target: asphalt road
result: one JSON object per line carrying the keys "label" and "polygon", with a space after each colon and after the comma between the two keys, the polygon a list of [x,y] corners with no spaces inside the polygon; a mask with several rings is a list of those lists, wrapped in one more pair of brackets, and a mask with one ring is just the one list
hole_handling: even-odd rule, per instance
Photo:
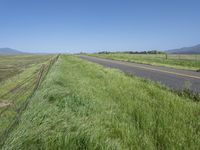
{"label": "asphalt road", "polygon": [[129,73],[143,78],[152,80],[158,82],[159,82],[173,89],[178,90],[182,90],[188,87],[191,91],[200,93],[200,72],[191,71],[187,70],[182,70],[165,67],[155,66],[143,64],[133,63],[122,61],[99,58],[88,56],[83,56],[83,55],[79,58],[85,59],[89,61],[97,63],[107,67],[120,69],[121,70],[127,73]]}

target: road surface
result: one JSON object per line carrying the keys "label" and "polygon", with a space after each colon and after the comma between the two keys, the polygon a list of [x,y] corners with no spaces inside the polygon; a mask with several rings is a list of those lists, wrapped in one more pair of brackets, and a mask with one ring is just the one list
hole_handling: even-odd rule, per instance
{"label": "road surface", "polygon": [[188,88],[192,91],[198,93],[200,93],[200,72],[191,71],[187,70],[182,70],[165,67],[155,66],[143,64],[134,63],[122,61],[113,60],[100,58],[82,55],[80,58],[85,59],[89,61],[97,63],[107,67],[120,69],[121,70],[127,73],[129,73],[143,78],[152,80],[158,82],[159,82],[175,90],[182,90],[186,88]]}

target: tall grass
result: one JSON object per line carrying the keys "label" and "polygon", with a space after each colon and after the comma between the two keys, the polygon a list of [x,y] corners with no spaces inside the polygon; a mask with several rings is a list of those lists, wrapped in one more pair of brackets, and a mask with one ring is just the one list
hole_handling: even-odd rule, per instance
{"label": "tall grass", "polygon": [[105,58],[117,60],[121,60],[125,61],[141,63],[148,64],[156,65],[161,66],[165,66],[175,68],[192,70],[196,70],[200,69],[200,55],[168,55],[168,56],[166,60],[166,56],[162,54],[134,54],[116,53],[111,53],[109,54],[89,54],[92,56],[100,57]]}
{"label": "tall grass", "polygon": [[19,125],[15,128],[6,141],[2,149],[68,149],[72,150],[79,149],[107,149],[111,150],[122,149],[191,149],[200,149],[200,107],[198,103],[194,103],[189,99],[181,97],[152,82],[135,77],[128,76],[118,70],[105,68],[99,65],[71,56],[61,56],[57,63],[53,66],[42,85],[32,98],[28,107],[22,116]]}
{"label": "tall grass", "polygon": [[[5,138],[10,131],[16,121],[22,112],[23,108],[30,97],[32,93],[33,93],[38,80],[38,76],[40,73],[41,68],[42,68],[46,69],[42,66],[48,66],[48,62],[49,62],[47,58],[51,58],[48,56],[33,56],[29,59],[34,58],[37,60],[29,60],[29,66],[26,66],[26,68],[22,73],[15,75],[15,76],[1,82],[0,83],[0,135],[0,146],[1,146]],[[28,57],[23,56],[8,56],[10,57],[10,59],[13,57],[12,61],[8,63],[11,64],[9,65],[15,66],[18,64],[14,60],[18,57],[18,58],[22,64],[27,64],[26,60],[25,59],[23,63],[23,59]],[[5,103],[9,105],[7,105],[2,107],[2,103]],[[1,59],[0,64],[0,66],[3,66],[4,62],[3,64]],[[2,72],[6,74],[6,70],[2,71]],[[8,57],[4,57],[2,58],[6,58]]]}

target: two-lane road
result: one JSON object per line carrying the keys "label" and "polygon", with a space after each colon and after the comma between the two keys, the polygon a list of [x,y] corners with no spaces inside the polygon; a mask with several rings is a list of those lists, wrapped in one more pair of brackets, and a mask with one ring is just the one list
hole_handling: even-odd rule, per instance
{"label": "two-lane road", "polygon": [[127,73],[131,73],[131,74],[155,81],[160,82],[165,85],[173,89],[180,90],[185,89],[183,88],[188,88],[193,91],[196,92],[200,93],[200,73],[198,72],[186,70],[182,70],[165,67],[155,66],[143,64],[133,63],[122,61],[99,58],[88,56],[81,55],[80,58],[85,59],[89,61],[97,63],[107,67],[116,68],[121,70]]}

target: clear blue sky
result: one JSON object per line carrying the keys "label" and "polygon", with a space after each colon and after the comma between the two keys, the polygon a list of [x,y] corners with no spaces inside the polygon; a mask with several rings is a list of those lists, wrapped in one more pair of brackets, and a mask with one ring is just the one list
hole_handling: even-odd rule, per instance
{"label": "clear blue sky", "polygon": [[75,52],[84,51],[91,52],[103,50],[110,50],[115,51],[122,50],[133,50],[168,49],[177,48],[185,46],[192,46],[196,44],[200,44],[200,0],[0,0],[0,47],[9,47],[25,51],[36,52]]}

